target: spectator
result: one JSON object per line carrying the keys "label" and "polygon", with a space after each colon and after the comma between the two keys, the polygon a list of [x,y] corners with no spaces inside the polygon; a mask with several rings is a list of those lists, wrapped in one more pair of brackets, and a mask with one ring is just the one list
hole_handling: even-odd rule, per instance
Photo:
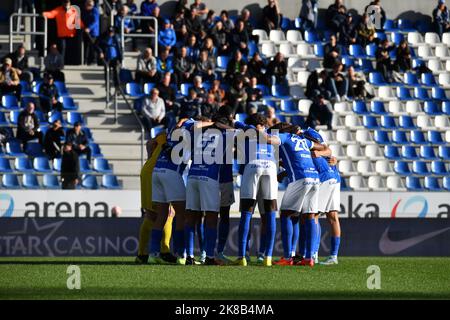
{"label": "spectator", "polygon": [[310,107],[306,122],[306,126],[310,127],[314,129],[319,125],[326,125],[328,130],[332,130],[332,119],[333,115],[328,104],[326,104],[324,97],[320,94],[314,103]]}
{"label": "spectator", "polygon": [[187,57],[192,60],[190,61],[195,61],[197,58],[199,54],[199,48],[197,43],[197,39],[195,35],[191,34],[188,39],[187,46],[186,45],[187,53]]}
{"label": "spectator", "polygon": [[227,66],[226,74],[226,78],[229,82],[233,82],[235,76],[240,74],[242,68],[240,66],[248,64],[243,60],[242,55],[242,53],[238,50],[237,50],[234,55],[234,56],[229,62]]}
{"label": "spectator", "polygon": [[244,22],[242,20],[238,20],[236,24],[236,27],[230,35],[230,42],[229,40],[230,46],[232,51],[239,50],[246,56],[248,55],[249,51],[247,44],[249,41],[249,36],[246,31]]}
{"label": "spectator", "polygon": [[100,13],[93,0],[86,0],[84,8],[82,11],[82,19],[84,26],[83,34],[84,48],[84,60],[85,64],[90,65],[94,63],[96,59],[95,50],[95,43],[100,34]]}
{"label": "spectator", "polygon": [[[122,0],[110,0],[107,2],[111,5],[109,6],[105,6],[104,4],[103,9],[104,11],[106,16],[111,17],[109,16],[113,15],[119,11],[123,4],[122,5]],[[111,7],[111,11],[110,9]]]}
{"label": "spectator", "polygon": [[282,53],[278,52],[275,56],[269,63],[267,66],[266,75],[265,73],[266,77],[271,77],[271,84],[273,85],[277,84],[286,85],[288,84],[287,75],[287,64]]}
{"label": "spectator", "polygon": [[47,55],[44,60],[45,70],[46,73],[52,74],[52,75],[56,81],[66,82],[65,81],[65,76],[62,70],[64,67],[64,61],[63,57],[59,52],[56,44],[52,44],[49,49],[49,53]]}
{"label": "spectator", "polygon": [[244,22],[245,30],[247,33],[250,39],[251,40],[256,42],[257,44],[259,41],[259,37],[253,35],[254,26],[253,25],[250,18],[251,18],[251,12],[247,9],[243,9],[241,13],[240,20]]}
{"label": "spectator", "polygon": [[127,0],[126,3],[126,4],[129,9],[129,14],[132,15],[132,16],[137,15],[138,11],[137,5],[134,2],[134,0]]}
{"label": "spectator", "polygon": [[215,78],[215,74],[214,72],[215,68],[215,64],[212,59],[211,60],[208,56],[208,52],[204,50],[200,52],[200,57],[196,64],[196,75],[200,76],[203,79],[208,82],[212,82]]}
{"label": "spectator", "polygon": [[325,97],[325,99],[330,99],[331,94],[328,88],[332,87],[331,86],[331,79],[327,71],[323,69],[319,74],[315,69],[308,77],[306,86],[305,95],[307,98],[314,101],[317,97],[321,95]]}
{"label": "spectator", "polygon": [[0,145],[1,145],[5,148],[6,148],[7,141],[8,143],[13,137],[11,128],[4,127],[0,127]]}
{"label": "spectator", "polygon": [[361,46],[365,47],[367,45],[375,42],[375,37],[376,31],[375,27],[371,22],[370,24],[370,19],[368,15],[364,14],[360,23],[357,29],[358,37],[358,42]]}
{"label": "spectator", "polygon": [[121,6],[121,7],[118,12],[114,18],[114,25],[118,34],[120,34],[122,29],[121,28],[122,21],[124,21],[124,33],[127,34],[134,32],[136,28],[135,27],[134,20],[128,17],[129,10],[128,6]]}
{"label": "spectator", "polygon": [[188,32],[196,36],[200,34],[201,30],[203,30],[203,26],[202,22],[200,18],[197,14],[197,12],[195,8],[194,8],[189,11],[185,12],[186,17],[186,21],[185,21]]}
{"label": "spectator", "polygon": [[217,54],[217,49],[214,45],[213,39],[211,37],[207,37],[204,44],[202,48],[202,50],[206,50],[208,55],[208,58],[213,60],[214,61],[216,60]]}
{"label": "spectator", "polygon": [[152,127],[159,125],[163,125],[166,126],[165,118],[166,114],[165,104],[162,98],[159,97],[159,89],[153,88],[150,93],[150,97],[145,97],[142,112],[144,124],[149,132]]}
{"label": "spectator", "polygon": [[199,99],[197,98],[197,94],[196,90],[192,87],[189,89],[189,93],[187,97],[184,97],[181,103],[180,118],[196,118],[200,113],[201,103]]}
{"label": "spectator", "polygon": [[229,17],[229,14],[227,10],[222,10],[220,14],[220,21],[222,22],[224,30],[228,34],[235,28],[234,23]]}
{"label": "spectator", "polygon": [[268,0],[268,5],[266,5],[263,9],[263,24],[264,28],[268,33],[272,30],[274,30],[279,29],[282,17],[278,2],[278,0]]}
{"label": "spectator", "polygon": [[328,25],[328,27],[336,33],[339,31],[341,25],[345,22],[347,13],[347,9],[346,8],[343,4],[343,0],[335,0],[335,3],[329,6],[327,10],[326,18]]}
{"label": "spectator", "polygon": [[333,67],[336,63],[340,62],[341,58],[341,49],[339,45],[337,43],[337,39],[335,35],[331,35],[330,40],[330,42],[325,45],[324,48],[324,55],[323,66],[324,68],[329,69]]}
{"label": "spectator", "polygon": [[385,80],[389,83],[393,83],[393,74],[394,66],[392,62],[390,57],[389,52],[395,49],[395,46],[390,44],[388,40],[383,40],[381,44],[378,48],[376,54],[376,70],[382,74]]}
{"label": "spectator", "polygon": [[230,47],[227,34],[223,26],[223,24],[221,20],[217,21],[215,26],[212,31],[212,36],[214,40],[215,45],[218,49],[219,56],[220,55],[227,55],[230,51]]}
{"label": "spectator", "polygon": [[[148,17],[155,16],[155,8],[159,8],[157,3],[156,0],[145,0],[141,2],[140,11],[140,15]],[[141,28],[143,33],[154,33],[155,31],[153,27],[150,25],[154,22],[151,20],[146,20],[142,19],[141,22]]]}
{"label": "spectator", "polygon": [[193,89],[195,90],[197,95],[197,100],[198,98],[200,102],[202,102],[206,99],[207,95],[207,93],[202,84],[202,78],[199,76],[195,76],[193,80]]}
{"label": "spectator", "polygon": [[19,75],[18,70],[12,67],[12,62],[11,58],[5,58],[3,62],[2,66],[0,70],[0,96],[11,93],[15,95],[18,101],[20,100],[21,94],[21,88]]}
{"label": "spectator", "polygon": [[44,77],[43,82],[39,88],[39,98],[41,110],[46,113],[55,110],[62,112],[62,104],[58,100],[59,95],[57,87],[54,83],[54,77],[50,74],[45,74]]}
{"label": "spectator", "polygon": [[209,35],[211,32],[211,31],[214,27],[216,22],[216,18],[215,11],[213,10],[209,10],[207,15],[205,19],[203,21],[203,28]]}
{"label": "spectator", "polygon": [[366,82],[366,78],[363,72],[356,72],[352,66],[348,68],[348,91],[347,95],[355,99],[363,99],[361,100],[371,99],[374,97],[373,92],[373,88]]}
{"label": "spectator", "polygon": [[227,92],[226,99],[233,110],[233,113],[246,113],[247,111],[247,94],[244,85],[243,78],[239,77],[233,81],[233,84],[229,91]]}
{"label": "spectator", "polygon": [[182,11],[186,12],[190,10],[189,9],[187,6],[188,2],[188,0],[178,0],[177,5],[176,3],[175,13],[177,14],[181,12]]}
{"label": "spectator", "polygon": [[259,83],[266,85],[269,85],[264,74],[266,66],[259,53],[255,52],[248,64],[248,72],[250,77],[256,77]]}
{"label": "spectator", "polygon": [[308,30],[312,30],[316,29],[317,20],[318,6],[318,0],[302,0],[302,4],[299,17],[301,18],[301,24],[300,28],[303,32]]}
{"label": "spectator", "polygon": [[164,24],[163,29],[160,30],[158,39],[159,43],[162,48],[165,48],[170,50],[175,45],[177,41],[175,32],[171,24],[169,19],[164,19]]}
{"label": "spectator", "polygon": [[225,95],[225,90],[223,90],[220,86],[220,80],[214,80],[211,88],[209,91],[209,93],[214,95],[215,97],[215,101],[221,106],[222,106],[224,101]]}
{"label": "spectator", "polygon": [[268,127],[270,127],[276,125],[276,124],[281,122],[276,116],[275,108],[268,106],[265,112],[265,117],[266,115]]}
{"label": "spectator", "polygon": [[192,77],[192,75],[195,69],[195,66],[187,56],[187,48],[185,47],[181,47],[174,63],[174,72],[176,76],[176,82],[178,86],[182,83],[190,82]]}
{"label": "spectator", "polygon": [[71,143],[67,142],[64,145],[64,146],[61,164],[61,172],[62,190],[71,190],[75,189],[79,181],[80,169],[79,162],[79,158],[78,153],[74,151]]}
{"label": "spectator", "polygon": [[79,41],[79,37],[77,37],[77,30],[76,26],[82,26],[78,12],[75,7],[72,6],[70,0],[62,0],[62,5],[50,11],[43,12],[43,15],[48,19],[56,19],[58,41],[60,50],[66,64],[76,64],[79,57],[77,49],[80,45]]}
{"label": "spectator", "polygon": [[159,95],[163,100],[165,105],[166,113],[166,119],[168,128],[172,128],[175,123],[175,117],[179,114],[180,104],[176,100],[176,91],[171,84],[171,72],[166,72],[162,80],[156,87],[159,91]]}
{"label": "spectator", "polygon": [[176,47],[178,48],[185,45],[188,41],[189,37],[189,34],[186,25],[184,22],[180,25],[179,29],[176,29],[176,33],[177,41]]}
{"label": "spectator", "polygon": [[411,51],[406,40],[402,40],[399,45],[396,52],[396,61],[395,63],[398,69],[405,72],[412,70],[412,64]]}
{"label": "spectator", "polygon": [[194,2],[190,7],[191,10],[195,9],[195,14],[202,20],[204,20],[205,19],[208,12],[208,9],[204,3],[200,0],[194,0]]}
{"label": "spectator", "polygon": [[153,55],[152,48],[146,48],[143,53],[141,53],[137,61],[137,66],[135,78],[136,82],[141,83],[155,83],[158,81],[157,66],[157,60]]}
{"label": "spectator", "polygon": [[109,27],[107,31],[100,37],[98,41],[99,57],[104,63],[105,73],[106,78],[106,69],[109,68],[111,72],[115,87],[119,86],[119,73],[122,60],[123,56],[123,50],[121,46],[121,42],[118,35],[117,35],[114,27]]}
{"label": "spectator", "polygon": [[343,67],[344,66],[340,63],[335,64],[331,73],[330,74],[330,81],[327,89],[331,92],[331,99],[335,100],[335,101],[339,102],[343,100],[347,100],[348,85],[348,81],[342,73]]}
{"label": "spectator", "polygon": [[164,73],[169,72],[173,73],[173,61],[171,57],[169,57],[169,52],[167,49],[161,51],[160,55],[157,59],[157,67],[158,77],[161,78]]}
{"label": "spectator", "polygon": [[382,29],[386,20],[386,15],[385,11],[381,6],[381,2],[380,0],[376,0],[374,1],[373,1],[366,7],[364,12],[370,16],[377,15],[380,17],[380,28],[376,26],[374,27],[378,29]]}
{"label": "spectator", "polygon": [[64,139],[65,134],[61,124],[60,120],[55,120],[51,125],[49,129],[46,133],[44,139],[44,149],[47,155],[51,160],[61,157],[61,141],[63,137]]}
{"label": "spectator", "polygon": [[68,130],[66,136],[66,142],[68,142],[72,144],[72,148],[78,155],[85,154],[87,158],[88,162],[91,162],[91,149],[88,144],[89,143],[88,139],[86,135],[82,129],[81,124],[77,121],[74,125],[73,129]]}
{"label": "spectator", "polygon": [[258,109],[261,104],[261,100],[263,95],[262,90],[257,87],[258,82],[256,77],[252,77],[251,76],[249,85],[246,90],[247,96],[247,111],[251,108],[256,108],[257,111]]}
{"label": "spectator", "polygon": [[12,66],[17,72],[19,76],[20,80],[23,80],[29,83],[33,82],[33,73],[29,70],[28,59],[28,55],[26,54],[26,50],[24,46],[20,45],[17,50],[10,54],[6,56],[10,58],[12,62]]}
{"label": "spectator", "polygon": [[439,0],[438,3],[437,7],[433,10],[433,20],[435,27],[436,31],[442,39],[442,37],[443,33],[448,32],[450,29],[450,16],[449,11],[445,3],[445,0]]}
{"label": "spectator", "polygon": [[201,106],[201,116],[211,119],[215,113],[216,113],[219,108],[219,107],[216,101],[215,102],[215,98],[214,94],[210,93],[207,96],[206,100]]}
{"label": "spectator", "polygon": [[355,27],[353,23],[353,19],[352,14],[348,13],[344,22],[340,26],[340,30],[339,34],[340,42],[342,45],[347,46],[358,43],[357,42],[357,32]]}
{"label": "spectator", "polygon": [[28,141],[38,139],[40,144],[42,144],[42,134],[39,130],[40,124],[37,116],[35,113],[35,106],[33,102],[29,102],[27,105],[25,110],[21,111],[18,117],[17,138],[22,144],[24,150],[28,142]]}

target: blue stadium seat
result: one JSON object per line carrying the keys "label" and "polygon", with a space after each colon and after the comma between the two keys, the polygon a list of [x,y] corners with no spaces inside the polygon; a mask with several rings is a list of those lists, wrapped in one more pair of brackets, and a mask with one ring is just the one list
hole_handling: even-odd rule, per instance
{"label": "blue stadium seat", "polygon": [[27,97],[21,97],[20,106],[21,109],[26,108],[27,104],[31,102],[35,104],[35,106],[37,105],[38,101],[39,100],[34,97],[30,96],[25,96]]}
{"label": "blue stadium seat", "polygon": [[30,173],[34,172],[34,170],[30,160],[29,161],[28,157],[17,157],[14,162],[15,169],[18,171],[25,173]]}
{"label": "blue stadium seat", "polygon": [[84,127],[83,129],[82,127],[82,130],[85,134],[89,141],[92,142],[93,140],[92,132],[91,131],[88,127]]}
{"label": "blue stadium seat", "polygon": [[40,187],[37,177],[37,176],[31,173],[25,173],[22,177],[22,184],[24,188],[31,189],[39,189]]}
{"label": "blue stadium seat", "polygon": [[401,158],[398,147],[390,145],[386,145],[385,147],[384,145],[384,156],[388,159],[393,160],[397,160],[401,159]]}
{"label": "blue stadium seat", "polygon": [[149,95],[150,95],[150,91],[157,85],[154,83],[145,83],[144,86],[144,94]]}
{"label": "blue stadium seat", "polygon": [[93,190],[98,189],[98,185],[97,181],[96,176],[92,175],[83,175],[81,180],[81,186],[85,189],[89,189]]}
{"label": "blue stadium seat", "polygon": [[400,42],[404,40],[404,36],[403,34],[398,32],[394,32],[391,36],[392,43],[393,41],[397,47],[400,43]]}
{"label": "blue stadium seat", "polygon": [[376,117],[374,116],[368,115],[364,115],[363,118],[363,124],[366,128],[371,129],[378,129],[379,127],[379,125]]}
{"label": "blue stadium seat", "polygon": [[18,119],[20,111],[10,111],[9,115],[10,123],[16,125],[18,124]]}
{"label": "blue stadium seat", "polygon": [[425,88],[419,87],[415,87],[417,88],[414,88],[414,98],[425,101],[428,100],[430,100],[428,92],[429,91]]}
{"label": "blue stadium seat", "polygon": [[314,54],[318,57],[323,58],[325,54],[324,50],[324,46],[321,44],[315,44],[314,47]]}
{"label": "blue stadium seat", "polygon": [[58,92],[60,96],[64,96],[68,95],[68,91],[64,82],[60,81],[54,81],[54,83],[58,90]]}
{"label": "blue stadium seat", "polygon": [[22,80],[20,81],[21,89],[21,97],[22,99],[26,97],[30,96],[34,93],[31,90],[31,88],[28,82],[24,80]]}
{"label": "blue stadium seat", "polygon": [[277,101],[272,99],[263,99],[263,101],[262,101],[265,106],[269,106],[274,108],[277,109],[278,109],[277,105]]}
{"label": "blue stadium seat", "polygon": [[73,98],[68,96],[61,96],[57,99],[62,103],[64,111],[65,110],[74,110],[72,111],[78,110],[78,106],[75,103],[75,102]]}
{"label": "blue stadium seat", "polygon": [[62,171],[61,170],[61,163],[62,159],[60,158],[56,158],[54,159],[53,160],[53,169],[58,172]]}
{"label": "blue stadium seat", "polygon": [[243,122],[245,122],[245,119],[249,116],[245,113],[239,113],[235,115],[235,119],[238,121]]}
{"label": "blue stadium seat", "polygon": [[11,189],[19,189],[20,187],[19,181],[16,174],[7,173],[2,176],[2,184],[4,188]]}
{"label": "blue stadium seat", "polygon": [[320,41],[319,37],[316,31],[306,30],[304,34],[304,40],[308,43],[316,43]]}
{"label": "blue stadium seat", "polygon": [[249,41],[248,44],[249,53],[248,56],[252,58],[255,53],[259,53],[259,48],[257,44],[253,41]]}
{"label": "blue stadium seat", "polygon": [[295,18],[294,23],[295,23],[295,27],[296,29],[300,29],[302,26],[302,19],[300,17],[296,17],[298,18]]}
{"label": "blue stadium seat", "polygon": [[438,85],[434,76],[432,73],[423,73],[421,76],[421,81],[423,85],[433,87]]}
{"label": "blue stadium seat", "polygon": [[409,89],[405,87],[397,87],[396,91],[397,93],[397,97],[401,100],[411,100],[412,98],[411,94]]}
{"label": "blue stadium seat", "polygon": [[351,189],[348,185],[346,179],[342,177],[341,180],[341,185],[340,183],[341,191],[350,191]]}
{"label": "blue stadium seat", "polygon": [[412,130],[410,133],[410,139],[412,143],[417,144],[426,144],[428,143],[425,139],[424,133],[422,131],[418,130]]}
{"label": "blue stadium seat", "polygon": [[52,172],[52,167],[51,169],[49,161],[47,157],[37,157],[33,159],[33,168],[38,172],[42,172],[47,173]]}
{"label": "blue stadium seat", "polygon": [[375,38],[379,40],[380,42],[386,40],[387,40],[387,34],[383,31],[376,31],[375,34]]}
{"label": "blue stadium seat", "polygon": [[388,135],[388,131],[376,130],[374,132],[374,141],[378,143],[379,144],[385,145],[390,144],[392,143]]}
{"label": "blue stadium seat", "polygon": [[398,144],[409,144],[409,142],[407,138],[406,133],[403,131],[398,130],[394,130],[392,134],[392,139],[393,143]]}
{"label": "blue stadium seat", "polygon": [[141,88],[140,84],[133,82],[131,82],[126,84],[125,91],[126,94],[134,98],[139,98],[143,96],[144,95]]}
{"label": "blue stadium seat", "polygon": [[283,16],[281,23],[281,29],[286,32],[286,31],[290,29],[292,25],[292,21],[288,18]]}
{"label": "blue stadium seat", "polygon": [[95,158],[93,163],[93,167],[95,171],[105,173],[112,173],[112,170],[107,159],[101,158]]}
{"label": "blue stadium seat", "polygon": [[378,48],[376,44],[374,43],[367,45],[365,49],[366,49],[366,55],[371,58],[375,58],[376,56],[376,52]]}
{"label": "blue stadium seat", "polygon": [[341,63],[345,65],[347,68],[351,66],[355,66],[355,60],[351,57],[347,56],[343,56],[345,57],[342,57]]}
{"label": "blue stadium seat", "polygon": [[353,58],[363,59],[367,58],[366,52],[365,51],[360,44],[353,44],[349,46],[349,52],[350,56],[355,57]]}
{"label": "blue stadium seat", "polygon": [[404,161],[395,161],[394,164],[394,172],[400,175],[410,175],[411,173],[411,171],[408,165],[408,162]]}
{"label": "blue stadium seat", "polygon": [[73,125],[77,122],[78,122],[82,125],[84,125],[84,119],[81,113],[77,112],[70,111],[72,112],[67,112],[67,123],[71,125]]}
{"label": "blue stadium seat", "polygon": [[383,30],[386,31],[396,31],[399,29],[397,29],[395,21],[390,19],[386,19],[386,20],[383,26]]}
{"label": "blue stadium seat", "polygon": [[226,70],[229,62],[230,61],[230,57],[228,56],[218,56],[217,59],[217,68],[224,70]]}
{"label": "blue stadium seat", "polygon": [[[92,172],[92,170],[88,161],[86,158],[80,158],[79,161],[80,172],[83,174],[90,173]],[[97,160],[96,158],[94,161]]]}
{"label": "blue stadium seat", "polygon": [[360,59],[359,66],[360,64],[360,69],[364,71],[366,73],[374,72],[375,70],[373,66],[373,64],[371,60],[367,59]]}
{"label": "blue stadium seat", "polygon": [[439,146],[438,153],[439,157],[445,160],[450,160],[450,146]]}
{"label": "blue stadium seat", "polygon": [[103,157],[103,155],[98,144],[96,143],[90,143],[89,145],[91,149],[92,155],[92,157]]}
{"label": "blue stadium seat", "polygon": [[426,189],[430,191],[441,191],[442,189],[440,185],[437,177],[430,176],[426,176],[424,180],[424,184],[425,188]]}
{"label": "blue stadium seat", "polygon": [[401,150],[401,154],[404,159],[411,160],[415,160],[419,159],[419,156],[417,155],[416,148],[412,146],[402,146]]}
{"label": "blue stadium seat", "polygon": [[431,171],[433,174],[440,175],[448,175],[449,171],[447,170],[445,162],[441,161],[432,161],[431,166]]}
{"label": "blue stadium seat", "polygon": [[263,99],[269,99],[271,98],[271,94],[269,89],[266,85],[260,84],[259,83],[256,87],[260,90],[261,90],[263,97]]}
{"label": "blue stadium seat", "polygon": [[121,188],[118,181],[116,176],[114,175],[103,175],[102,178],[102,187],[106,188],[107,189],[119,189]]}
{"label": "blue stadium seat", "polygon": [[292,113],[296,114],[299,113],[298,104],[296,103],[291,99],[283,99],[282,101],[281,99],[280,110],[286,113]]}
{"label": "blue stadium seat", "polygon": [[370,108],[372,113],[380,115],[383,115],[388,113],[385,108],[385,106],[383,102],[381,101],[373,101],[371,102],[371,106]]}
{"label": "blue stadium seat", "polygon": [[395,118],[392,116],[387,115],[383,115],[382,117],[381,115],[381,126],[386,129],[396,129],[397,127],[397,125],[395,121]]}
{"label": "blue stadium seat", "polygon": [[189,91],[192,86],[193,88],[193,84],[189,83],[182,83],[180,89],[180,91],[183,96],[187,96],[189,95]]}
{"label": "blue stadium seat", "polygon": [[150,134],[151,138],[154,138],[161,133],[165,131],[164,126],[155,126],[157,127],[152,127],[150,131]]}
{"label": "blue stadium seat", "polygon": [[420,178],[415,176],[409,176],[407,177],[406,178],[406,188],[410,191],[423,191],[424,189],[421,182]]}
{"label": "blue stadium seat", "polygon": [[353,108],[352,106],[353,112],[354,112],[358,114],[368,114],[369,112],[366,105],[365,101],[359,100],[353,102]]}
{"label": "blue stadium seat", "polygon": [[13,171],[10,165],[10,163],[8,159],[6,158],[0,157],[0,172],[4,173],[11,172]]}
{"label": "blue stadium seat", "polygon": [[16,157],[21,157],[25,156],[25,154],[22,150],[21,146],[19,142],[15,140],[7,142],[6,147],[6,151],[8,155]]}
{"label": "blue stadium seat", "polygon": [[42,111],[38,110],[36,110],[35,113],[39,121],[39,123],[41,127],[49,124],[48,123],[48,122]]}
{"label": "blue stadium seat", "polygon": [[450,101],[444,101],[442,104],[442,113],[446,115],[449,115],[450,117]]}
{"label": "blue stadium seat", "polygon": [[43,177],[43,184],[44,188],[51,189],[60,189],[60,184],[58,178],[58,176],[51,174],[44,174]]}
{"label": "blue stadium seat", "polygon": [[286,99],[290,97],[289,87],[285,85],[272,85],[272,96],[282,99]]}
{"label": "blue stadium seat", "polygon": [[441,133],[438,131],[437,131],[431,130],[433,131],[428,131],[427,135],[427,139],[430,143],[435,144],[443,144],[447,143],[443,140]]}
{"label": "blue stadium seat", "polygon": [[399,121],[399,127],[402,129],[412,129],[416,128],[416,127],[411,116],[410,116],[402,115],[404,116],[400,116]]}
{"label": "blue stadium seat", "polygon": [[444,101],[447,100],[446,94],[444,89],[439,87],[435,87],[433,88],[432,89],[432,98],[436,100]]}
{"label": "blue stadium seat", "polygon": [[3,95],[1,102],[2,107],[9,110],[18,110],[20,109],[16,96],[12,95]]}
{"label": "blue stadium seat", "polygon": [[401,31],[406,32],[412,32],[416,30],[414,26],[414,25],[411,20],[405,19],[398,19],[398,27]]}
{"label": "blue stadium seat", "polygon": [[434,151],[434,147],[429,145],[422,145],[424,146],[420,146],[420,151],[419,153],[421,158],[424,159],[428,160],[432,160],[437,158],[435,153]]}
{"label": "blue stadium seat", "polygon": [[413,167],[412,171],[414,174],[421,175],[429,175],[430,173],[430,172],[427,166],[427,162],[423,161],[413,161]]}
{"label": "blue stadium seat", "polygon": [[9,124],[7,120],[6,119],[5,113],[1,112],[0,113],[0,126],[8,126]]}
{"label": "blue stadium seat", "polygon": [[291,122],[293,125],[297,125],[301,127],[302,128],[306,127],[305,126],[305,118],[302,116],[294,116],[292,117],[291,118]]}
{"label": "blue stadium seat", "polygon": [[[437,115],[441,114],[441,113],[436,102],[432,101],[426,101],[424,104],[424,112],[429,115]],[[443,104],[445,103],[444,101]]]}
{"label": "blue stadium seat", "polygon": [[57,120],[61,121],[61,122],[64,126],[65,122],[65,121],[61,112],[57,111],[51,111],[53,112],[49,113],[48,122],[51,123],[52,123]]}
{"label": "blue stadium seat", "polygon": [[443,179],[443,188],[448,191],[450,191],[450,176],[445,176]]}
{"label": "blue stadium seat", "polygon": [[407,72],[404,76],[404,81],[406,85],[411,86],[416,86],[420,85],[416,74],[415,73]]}
{"label": "blue stadium seat", "polygon": [[372,85],[381,86],[386,85],[386,82],[383,76],[380,72],[371,72],[369,75],[369,81]]}
{"label": "blue stadium seat", "polygon": [[133,82],[133,76],[131,70],[127,69],[121,68],[119,74],[119,78],[121,83],[126,83]]}
{"label": "blue stadium seat", "polygon": [[32,92],[36,94],[39,94],[39,90],[41,85],[42,85],[42,81],[33,81],[32,86]]}
{"label": "blue stadium seat", "polygon": [[32,157],[45,157],[46,155],[43,150],[42,146],[37,142],[30,142],[26,144],[25,152],[26,154]]}

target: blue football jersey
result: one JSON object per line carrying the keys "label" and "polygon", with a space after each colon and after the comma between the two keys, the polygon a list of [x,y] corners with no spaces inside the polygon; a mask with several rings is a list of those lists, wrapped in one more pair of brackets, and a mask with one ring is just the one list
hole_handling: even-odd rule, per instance
{"label": "blue football jersey", "polygon": [[311,149],[314,145],[310,140],[306,139],[302,136],[288,133],[281,133],[279,136],[281,143],[280,150],[280,154],[283,161],[283,165],[288,174],[289,182],[292,182],[300,179],[311,178],[319,179],[319,175],[314,165],[311,155]]}

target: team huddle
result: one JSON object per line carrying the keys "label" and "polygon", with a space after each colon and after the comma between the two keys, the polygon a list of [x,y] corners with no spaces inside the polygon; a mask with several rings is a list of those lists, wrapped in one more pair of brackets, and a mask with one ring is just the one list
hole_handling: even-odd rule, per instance
{"label": "team huddle", "polygon": [[[208,265],[234,265],[247,266],[249,259],[249,242],[252,216],[257,205],[261,216],[261,228],[257,262],[265,266],[280,265],[314,266],[317,262],[321,236],[319,214],[325,214],[331,226],[330,256],[320,264],[330,265],[338,263],[337,257],[340,243],[340,227],[338,217],[340,206],[340,176],[336,167],[337,161],[318,132],[310,128],[304,130],[288,123],[280,123],[267,128],[267,118],[257,113],[247,117],[245,123],[235,120],[231,108],[223,106],[211,120],[182,119],[171,132],[160,134],[152,140],[148,160],[141,171],[142,210],[144,217],[141,227],[137,263],[163,264],[172,263],[187,265],[203,264]],[[231,205],[235,202],[233,180],[233,161],[239,163],[240,185],[240,219],[238,233],[238,258],[233,261],[224,255],[230,228],[229,218]],[[280,205],[280,220],[283,257],[276,261],[272,260],[277,229],[276,216],[278,209],[278,182],[285,178],[289,180]],[[201,255],[197,262],[194,256],[196,233]],[[182,175],[186,169],[187,175],[186,182]],[[172,251],[170,244],[172,238]]]}

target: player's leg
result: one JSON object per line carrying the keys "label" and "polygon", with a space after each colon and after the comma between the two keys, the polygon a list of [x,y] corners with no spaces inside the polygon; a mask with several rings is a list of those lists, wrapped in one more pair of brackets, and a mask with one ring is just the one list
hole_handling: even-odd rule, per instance
{"label": "player's leg", "polygon": [[143,217],[139,232],[138,251],[137,258],[136,256],[135,262],[139,264],[144,264],[148,262],[148,256],[149,258],[148,250],[148,246],[150,238],[150,234],[153,226],[153,222],[155,218],[155,213],[147,210],[143,209]]}
{"label": "player's leg", "polygon": [[302,207],[302,211],[305,215],[305,224],[306,246],[304,261],[303,259],[300,263],[300,265],[307,266],[314,266],[314,262],[313,255],[314,248],[317,238],[317,234],[318,230],[316,222],[316,216],[318,212],[318,193],[319,189],[318,184],[309,184],[306,192],[304,202]]}
{"label": "player's leg", "polygon": [[220,217],[218,231],[217,258],[222,261],[226,263],[232,262],[224,255],[224,252],[229,233],[230,226],[229,217],[230,210],[231,206],[221,206],[220,211]]}
{"label": "player's leg", "polygon": [[184,264],[185,260],[185,252],[186,248],[184,238],[185,221],[186,211],[186,201],[177,201],[172,203],[172,207],[174,208],[176,217],[175,222],[175,227],[171,230],[173,230],[173,240],[174,252],[177,258],[176,261],[177,263]]}
{"label": "player's leg", "polygon": [[291,217],[296,214],[296,211],[282,210],[280,214],[281,236],[282,240],[283,252],[283,257],[278,261],[273,264],[284,266],[293,264],[293,259],[291,258],[292,252],[293,225]]}
{"label": "player's leg", "polygon": [[160,256],[161,243],[163,235],[163,230],[167,220],[169,213],[169,203],[154,202],[154,205],[156,216],[155,222],[154,222],[151,234],[151,241],[150,250],[149,263],[155,264],[158,263],[164,263],[164,260],[161,259]]}
{"label": "player's leg", "polygon": [[299,219],[299,235],[298,250],[298,254],[294,259],[294,264],[297,264],[301,262],[304,258],[306,254],[306,217],[304,214],[300,214]]}
{"label": "player's leg", "polygon": [[338,264],[338,260],[337,258],[340,245],[341,233],[340,223],[339,222],[338,211],[331,211],[327,213],[327,220],[329,221],[331,228],[331,240],[330,255],[329,257],[323,264],[327,265]]}
{"label": "player's leg", "polygon": [[292,216],[291,219],[293,227],[293,233],[291,245],[291,257],[294,258],[296,254],[300,231],[299,226],[299,217],[297,213],[296,215]]}
{"label": "player's leg", "polygon": [[205,230],[204,220],[203,213],[198,223],[197,222],[196,230],[197,238],[199,246],[200,252],[200,259],[199,259],[201,263],[205,263],[204,262],[206,258],[206,249]]}
{"label": "player's leg", "polygon": [[266,219],[264,207],[264,201],[261,195],[260,191],[257,196],[257,200],[258,208],[260,215],[260,225],[259,242],[258,253],[257,262],[258,264],[262,264],[264,260],[264,256],[266,248]]}
{"label": "player's leg", "polygon": [[185,237],[186,253],[187,257],[186,258],[185,265],[193,265],[197,264],[194,257],[195,239],[195,232],[196,226],[199,222],[201,217],[201,212],[199,211],[187,210],[185,217],[185,231],[184,233]]}
{"label": "player's leg", "polygon": [[260,178],[259,187],[261,190],[261,194],[264,200],[264,207],[266,218],[266,243],[265,258],[263,264],[266,266],[272,266],[272,260],[273,250],[275,242],[276,230],[276,218],[277,206],[278,188],[278,184],[276,172],[276,167],[272,167],[274,168],[269,169],[267,173]]}
{"label": "player's leg", "polygon": [[208,211],[205,215],[205,230],[206,250],[206,254],[205,265],[221,265],[224,263],[220,260],[215,258],[215,253],[218,234],[218,230],[217,226],[218,222],[218,212]]}
{"label": "player's leg", "polygon": [[313,258],[316,264],[317,262],[318,264],[318,254],[320,246],[321,236],[321,227],[320,223],[319,214],[316,214],[315,217],[316,222],[315,222],[317,230],[316,231],[316,238],[314,242],[313,253]]}

